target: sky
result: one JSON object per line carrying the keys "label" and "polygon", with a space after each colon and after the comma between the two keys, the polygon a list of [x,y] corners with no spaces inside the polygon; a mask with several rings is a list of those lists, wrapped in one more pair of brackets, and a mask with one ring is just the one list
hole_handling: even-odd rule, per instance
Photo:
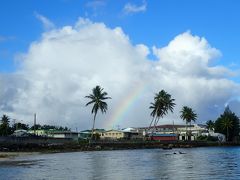
{"label": "sky", "polygon": [[204,123],[210,119],[215,120],[223,111],[227,104],[239,116],[240,79],[239,75],[240,63],[240,33],[239,10],[240,4],[239,0],[195,0],[137,0],[133,1],[123,0],[119,1],[101,0],[84,1],[76,0],[57,0],[53,1],[45,0],[38,1],[28,0],[23,1],[10,0],[1,2],[0,11],[0,114],[7,114],[13,119],[27,123],[33,123],[33,114],[37,112],[38,122],[42,124],[46,123],[67,126],[80,129],[87,129],[91,127],[92,120],[91,107],[84,107],[88,100],[83,97],[91,93],[91,89],[98,84],[113,98],[108,101],[108,110],[106,114],[98,113],[96,126],[100,128],[132,127],[147,126],[151,121],[149,106],[153,100],[154,94],[163,89],[172,95],[176,102],[174,113],[170,113],[161,120],[159,124],[184,123],[179,116],[179,112],[184,105],[192,107],[198,115],[197,123]]}

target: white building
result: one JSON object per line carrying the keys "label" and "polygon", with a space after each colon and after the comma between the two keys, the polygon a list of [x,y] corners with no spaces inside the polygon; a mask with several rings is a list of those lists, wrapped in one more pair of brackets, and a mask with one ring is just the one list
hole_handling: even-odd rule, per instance
{"label": "white building", "polygon": [[20,129],[19,130],[15,130],[13,134],[13,136],[20,137],[24,137],[29,136],[29,134],[26,130]]}
{"label": "white building", "polygon": [[64,131],[54,131],[52,132],[50,132],[52,133],[48,135],[51,137],[56,138],[69,138],[74,140],[78,140],[78,132]]}
{"label": "white building", "polygon": [[196,140],[197,137],[202,135],[207,132],[208,132],[207,127],[206,129],[206,125],[196,124],[192,124],[194,125],[189,125],[185,127],[183,127],[177,128],[177,132],[179,135],[179,140]]}

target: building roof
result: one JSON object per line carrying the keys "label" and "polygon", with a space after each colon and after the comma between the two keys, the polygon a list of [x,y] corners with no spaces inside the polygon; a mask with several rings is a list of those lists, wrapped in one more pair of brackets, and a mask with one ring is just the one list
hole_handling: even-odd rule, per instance
{"label": "building roof", "polygon": [[[182,128],[186,127],[186,125],[181,125],[173,124],[175,125],[171,124],[165,124],[163,125],[157,125],[156,127],[152,126],[149,128],[164,128],[173,129],[174,126],[175,130],[177,128]],[[150,127],[141,127],[138,129],[147,129]],[[188,128],[189,127],[194,127],[194,125],[189,126],[191,125],[187,125]]]}
{"label": "building roof", "polygon": [[163,134],[156,133],[152,134],[152,136],[157,137],[174,137],[178,135],[174,134]]}
{"label": "building roof", "polygon": [[202,128],[206,128],[207,126],[208,125],[200,124],[195,124],[198,126]]}
{"label": "building roof", "polygon": [[78,134],[78,132],[64,131],[53,131],[50,133],[55,134]]}
{"label": "building roof", "polygon": [[126,128],[121,131],[125,132],[131,132],[137,130],[134,128],[128,127],[130,128]]}
{"label": "building roof", "polygon": [[[105,132],[105,129],[94,129],[94,132]],[[93,131],[91,130],[82,130],[84,131],[80,131],[80,133],[91,133]]]}
{"label": "building roof", "polygon": [[27,133],[27,130],[21,129],[17,129],[19,130],[15,130],[14,133],[24,132]]}
{"label": "building roof", "polygon": [[120,132],[124,132],[121,130],[117,130],[111,129],[113,130],[104,131],[107,132],[114,131],[117,132],[115,131]]}

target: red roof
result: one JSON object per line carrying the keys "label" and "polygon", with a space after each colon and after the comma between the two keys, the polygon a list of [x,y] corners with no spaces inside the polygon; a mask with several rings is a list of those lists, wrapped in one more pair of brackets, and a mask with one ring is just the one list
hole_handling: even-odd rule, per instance
{"label": "red roof", "polygon": [[[170,124],[166,124],[164,125],[157,125],[156,128],[164,128],[173,129],[173,127],[176,128],[182,128],[187,127],[185,126],[187,125],[176,125]],[[149,127],[142,127],[139,129],[148,129]],[[154,126],[152,126],[149,128],[154,128]],[[194,127],[192,124],[191,127]],[[188,127],[190,127],[190,125],[187,126]]]}

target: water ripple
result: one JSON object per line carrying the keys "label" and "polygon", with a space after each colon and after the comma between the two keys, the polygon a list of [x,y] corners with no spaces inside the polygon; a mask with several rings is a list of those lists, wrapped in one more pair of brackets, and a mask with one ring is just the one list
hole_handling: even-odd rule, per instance
{"label": "water ripple", "polygon": [[112,151],[82,152],[67,153],[47,154],[43,154],[18,158],[10,161],[0,162],[0,174],[1,180],[7,179],[55,179],[59,180],[64,179],[105,179],[112,179],[116,180],[127,179],[144,179],[148,180],[157,179],[165,179],[169,180],[180,179],[202,180],[209,179],[240,179],[240,147],[220,147],[218,148],[203,148],[181,149],[166,150],[158,149],[134,150]]}

